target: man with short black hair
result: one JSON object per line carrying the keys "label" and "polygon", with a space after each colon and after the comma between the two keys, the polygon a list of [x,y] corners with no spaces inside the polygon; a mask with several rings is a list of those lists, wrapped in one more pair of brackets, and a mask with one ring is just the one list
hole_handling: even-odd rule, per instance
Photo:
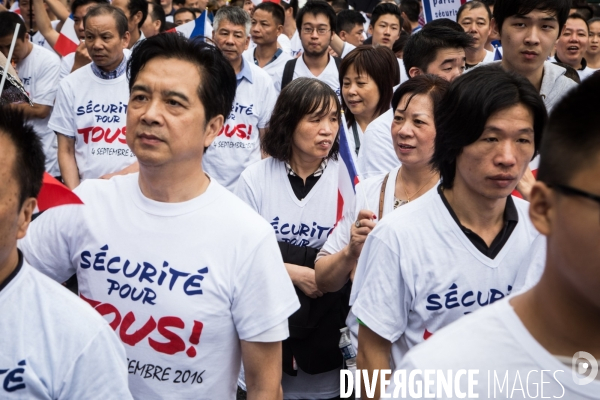
{"label": "man with short black hair", "polygon": [[[534,268],[540,263],[543,271],[538,283],[527,292],[506,298],[465,317],[436,333],[424,343],[412,349],[397,368],[408,371],[435,369],[443,371],[494,371],[492,375],[480,372],[476,384],[468,388],[473,397],[487,398],[495,376],[510,376],[507,391],[500,396],[509,399],[508,391],[513,388],[534,398],[542,387],[546,398],[585,399],[600,399],[600,383],[597,377],[597,361],[600,357],[600,284],[598,272],[600,265],[600,224],[598,218],[600,203],[600,136],[598,132],[600,121],[597,105],[597,97],[600,90],[600,76],[594,75],[568,93],[554,108],[544,132],[541,144],[538,180],[531,191],[529,216],[534,226],[543,236],[538,236],[539,247],[525,267]],[[466,380],[461,380],[455,393],[467,391]],[[416,385],[422,384],[417,376]],[[521,382],[520,377],[529,377]]]}
{"label": "man with short black hair", "polygon": [[84,18],[86,45],[93,62],[65,77],[60,84],[53,110],[48,126],[58,134],[58,160],[62,177],[66,185],[72,189],[78,186],[82,180],[99,178],[104,175],[118,171],[134,163],[135,157],[125,142],[125,120],[127,112],[128,93],[126,74],[127,57],[124,52],[129,42],[128,22],[123,12],[114,6],[99,5],[90,9]]}
{"label": "man with short black hair", "polygon": [[278,46],[278,39],[283,33],[283,25],[285,17],[283,8],[279,5],[273,2],[264,2],[256,6],[251,19],[251,30],[250,30],[252,41],[256,46],[254,49],[244,52],[247,61],[261,68],[271,76],[277,96],[281,90],[281,85],[283,73],[285,65],[292,57]]}
{"label": "man with short black hair", "polygon": [[576,83],[564,76],[566,69],[547,61],[561,32],[569,14],[570,0],[549,0],[542,2],[535,0],[497,0],[493,10],[494,25],[502,43],[503,57],[500,63],[504,69],[517,73],[527,78],[540,93],[549,112],[552,108]]}
{"label": "man with short black hair", "polygon": [[416,0],[401,0],[399,7],[401,14],[402,18],[408,21],[410,25],[411,29],[411,35],[421,30],[422,28],[419,23],[419,17],[421,10],[421,5],[420,1]]}
{"label": "man with short black hair", "polygon": [[193,10],[189,8],[185,7],[182,7],[175,11],[173,15],[173,20],[175,24],[175,25],[179,26],[192,21],[196,19],[197,17]]}
{"label": "man with short black hair", "polygon": [[112,5],[120,9],[124,13],[128,20],[128,30],[130,34],[130,41],[128,49],[133,49],[141,41],[146,38],[141,30],[141,28],[147,18],[148,12],[148,4],[147,0],[112,0]]}
{"label": "man with short black hair", "polygon": [[2,340],[2,356],[0,360],[0,372],[3,384],[0,388],[0,396],[4,399],[16,398],[29,399],[132,399],[127,383],[126,356],[123,347],[108,324],[83,301],[58,284],[34,269],[25,259],[17,247],[17,241],[25,236],[37,203],[36,199],[42,186],[45,160],[42,145],[31,125],[27,124],[21,112],[5,106],[0,108],[0,214],[0,307],[2,311],[0,322],[0,336]]}
{"label": "man with short black hair", "polygon": [[556,62],[567,64],[576,70],[581,81],[593,74],[596,71],[587,68],[587,63],[584,57],[588,47],[589,39],[589,26],[587,21],[579,14],[571,14],[567,19],[564,27],[556,43],[556,52],[554,58]]}
{"label": "man with short black hair", "polygon": [[60,176],[57,158],[57,140],[53,130],[48,128],[48,124],[54,103],[58,86],[58,81],[60,65],[60,59],[55,53],[31,42],[22,19],[15,13],[6,11],[0,13],[0,50],[7,58],[13,38],[15,28],[18,24],[20,27],[12,57],[16,65],[16,69],[25,89],[33,100],[33,107],[27,103],[17,104],[11,106],[21,110],[32,124],[36,132],[42,141],[46,160],[46,171],[53,176]]}
{"label": "man with short black hair", "polygon": [[202,166],[203,154],[221,130],[225,119],[231,112],[236,90],[235,72],[220,50],[202,41],[191,41],[176,34],[161,34],[147,39],[135,48],[128,68],[130,95],[128,104],[126,142],[139,160],[139,173],[84,182],[76,191],[85,206],[67,205],[48,210],[33,223],[27,236],[19,245],[27,260],[37,269],[59,282],[76,273],[81,297],[108,319],[125,346],[128,358],[129,388],[136,399],[156,400],[170,398],[234,399],[240,365],[243,360],[249,400],[281,400],[281,340],[288,338],[288,318],[300,305],[282,260],[273,229],[262,217],[205,173]]}
{"label": "man with short black hair", "polygon": [[166,19],[164,11],[160,4],[153,1],[149,1],[148,4],[148,16],[145,21],[141,28],[144,35],[147,38],[163,32],[165,31],[165,27]]}
{"label": "man with short black hair", "polygon": [[273,81],[268,73],[251,61],[245,60],[242,54],[248,47],[251,22],[250,16],[239,7],[223,7],[217,11],[214,21],[213,40],[229,62],[236,74],[237,89],[234,104],[222,128],[203,158],[203,167],[208,174],[229,190],[233,190],[243,170],[253,163],[261,160],[260,140],[264,133],[276,101],[276,93]]}
{"label": "man with short black hair", "polygon": [[341,40],[357,47],[363,44],[365,38],[364,31],[364,25],[366,21],[364,17],[360,12],[353,10],[343,10],[337,14],[336,21],[336,33]]}

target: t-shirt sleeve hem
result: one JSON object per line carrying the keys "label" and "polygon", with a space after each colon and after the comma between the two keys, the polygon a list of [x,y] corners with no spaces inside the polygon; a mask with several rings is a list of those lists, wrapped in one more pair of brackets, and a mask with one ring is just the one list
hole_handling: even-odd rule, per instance
{"label": "t-shirt sleeve hem", "polygon": [[48,123],[48,128],[64,136],[71,137],[75,138],[75,135],[71,133],[69,128],[62,127],[51,123]]}
{"label": "t-shirt sleeve hem", "polygon": [[[281,311],[276,312],[276,316],[274,316],[265,321],[256,320],[253,326],[247,328],[241,331],[238,330],[238,333],[240,340],[245,340],[250,339],[263,333],[278,325],[283,321],[288,319],[295,311],[299,309],[299,303],[296,297],[295,301],[282,308]],[[287,338],[287,337],[280,339],[283,340]]]}
{"label": "t-shirt sleeve hem", "polygon": [[393,343],[397,341],[401,335],[391,331],[389,328],[383,325],[370,313],[366,310],[359,304],[355,303],[352,308],[352,313],[367,327],[378,335],[387,340]]}

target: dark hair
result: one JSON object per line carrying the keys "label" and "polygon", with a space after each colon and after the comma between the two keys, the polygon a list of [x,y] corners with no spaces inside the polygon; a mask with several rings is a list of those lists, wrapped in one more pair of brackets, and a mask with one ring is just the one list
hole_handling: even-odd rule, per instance
{"label": "dark hair", "polygon": [[428,95],[431,100],[434,107],[439,103],[447,91],[451,83],[444,79],[435,75],[429,74],[421,74],[423,75],[418,75],[401,84],[395,92],[394,92],[391,104],[392,104],[392,110],[396,110],[404,96],[411,95],[407,103],[407,107],[414,96],[419,95]]}
{"label": "dark hair", "polygon": [[331,5],[334,10],[334,12],[336,8],[340,9],[340,11],[349,9],[348,2],[347,4],[346,0],[333,0]]}
{"label": "dark hair", "polygon": [[[597,109],[597,98],[600,91],[600,74],[594,74],[571,90],[553,109],[545,129],[541,144],[539,165],[537,179],[548,184],[569,184],[576,173],[589,166],[592,160],[596,159],[600,150],[600,114]],[[585,114],[585,118],[580,117]]]}
{"label": "dark hair", "polygon": [[[327,84],[317,79],[301,77],[294,80],[284,87],[279,96],[273,110],[267,130],[261,141],[261,149],[270,156],[280,161],[289,161],[292,155],[293,147],[293,136],[298,125],[304,116],[315,113],[320,114],[326,114],[332,106],[336,107],[339,120],[341,110],[337,95]],[[328,157],[336,160],[339,150],[339,139],[337,135]]]}
{"label": "dark hair", "polygon": [[395,4],[387,3],[383,3],[376,6],[373,10],[369,24],[374,27],[377,21],[381,16],[389,14],[396,16],[398,19],[400,27],[401,29],[403,22],[400,10]]}
{"label": "dark hair", "polygon": [[19,15],[10,11],[4,11],[0,13],[0,37],[13,36],[16,25],[20,25],[19,31],[17,37],[20,40],[24,40],[27,29],[23,20]]}
{"label": "dark hair", "polygon": [[292,8],[292,15],[294,19],[297,17],[298,7],[298,0],[291,0],[288,2],[287,0],[283,0],[279,3],[284,9],[285,10],[289,10],[287,9]]}
{"label": "dark hair", "polygon": [[462,13],[467,10],[471,10],[480,8],[484,8],[487,13],[488,17],[488,23],[490,22],[492,18],[492,14],[490,8],[486,4],[481,1],[475,0],[462,4],[458,11],[456,17],[456,21],[458,22]]}
{"label": "dark hair", "polygon": [[259,4],[255,7],[254,12],[258,10],[262,10],[271,14],[276,24],[283,25],[285,21],[285,12],[282,6],[276,3],[270,1],[266,1]]}
{"label": "dark hair", "polygon": [[574,14],[570,14],[567,18],[567,20],[570,19],[577,19],[583,21],[585,24],[589,35],[589,23],[587,19],[582,15],[578,13],[572,13]]}
{"label": "dark hair", "polygon": [[592,18],[593,14],[593,10],[591,6],[585,3],[581,5],[577,5],[573,4],[573,8],[577,9],[576,13],[582,16],[586,21]]}
{"label": "dark hair", "polygon": [[76,12],[77,8],[90,4],[98,4],[96,5],[105,4],[109,4],[111,3],[107,0],[76,0],[72,1],[70,6],[71,8],[71,12],[74,13]]}
{"label": "dark hair", "polygon": [[488,6],[488,8],[491,6],[495,6],[496,0],[479,0]]}
{"label": "dark hair", "polygon": [[586,22],[588,22],[588,26],[592,24],[593,23],[600,22],[600,17],[594,17],[590,19]]}
{"label": "dark hair", "polygon": [[108,15],[112,16],[115,21],[116,27],[118,33],[120,38],[124,37],[128,29],[128,20],[123,11],[111,5],[105,4],[100,4],[89,9],[87,13],[84,17],[83,22],[85,28],[88,19],[97,16]]}
{"label": "dark hair", "polygon": [[[343,79],[352,65],[358,75],[368,75],[375,83],[378,89],[379,95],[379,100],[376,106],[375,116],[378,117],[389,109],[389,105],[393,95],[393,86],[397,85],[400,81],[400,72],[397,60],[392,50],[384,46],[375,47],[367,45],[362,45],[353,50],[343,58],[340,66],[339,73],[340,88],[344,88]],[[347,106],[341,95],[342,106],[348,123],[353,123],[356,119]]]}
{"label": "dark hair", "polygon": [[418,22],[420,11],[420,2],[416,0],[402,0],[400,4],[399,9],[400,13],[404,12],[409,21],[414,22]]}
{"label": "dark hair", "polygon": [[37,197],[41,188],[45,166],[45,157],[40,139],[35,132],[32,126],[26,122],[23,112],[3,105],[0,109],[0,135],[8,137],[15,147],[15,160],[12,173],[18,183],[19,189],[19,210],[27,198],[33,197]]}
{"label": "dark hair", "polygon": [[195,12],[191,9],[186,7],[180,7],[180,8],[176,10],[173,14],[173,21],[178,14],[187,13],[191,13],[194,18],[194,20],[197,16]]}
{"label": "dark hair", "polygon": [[430,29],[434,27],[444,27],[452,29],[458,32],[464,32],[464,30],[460,24],[455,21],[451,20],[447,18],[440,18],[429,22],[422,28],[426,29],[424,28]]}
{"label": "dark hair", "polygon": [[150,17],[152,21],[160,20],[160,27],[159,32],[164,32],[166,29],[165,23],[166,21],[166,16],[164,10],[160,4],[156,2],[152,1],[153,2],[148,3],[152,5],[152,10],[149,14]]}
{"label": "dark hair", "polygon": [[422,72],[426,73],[429,66],[436,58],[439,50],[446,49],[467,48],[471,46],[473,42],[472,36],[465,33],[461,26],[460,31],[441,26],[430,26],[426,25],[423,29],[412,35],[408,39],[403,52],[403,60],[407,76],[412,67],[418,67]]}
{"label": "dark hair", "polygon": [[177,59],[189,62],[197,66],[200,76],[200,82],[197,92],[205,111],[205,120],[208,121],[218,115],[223,115],[226,120],[231,110],[236,90],[236,81],[235,72],[227,60],[217,48],[200,40],[190,40],[176,33],[165,33],[148,38],[135,47],[128,63],[128,69],[129,89],[131,90],[140,72],[148,62],[155,58]]}
{"label": "dark hair", "polygon": [[327,2],[320,0],[308,0],[304,6],[300,9],[296,18],[296,26],[298,31],[301,31],[303,20],[304,15],[308,13],[315,16],[320,15],[325,15],[329,20],[330,28],[332,32],[336,32],[336,17],[335,13],[333,9]]}
{"label": "dark hair", "polygon": [[366,21],[363,15],[359,12],[355,10],[343,10],[338,13],[336,19],[336,33],[339,35],[341,31],[351,32],[357,24],[363,26]]}
{"label": "dark hair", "polygon": [[456,172],[456,161],[465,147],[475,142],[480,137],[489,118],[495,113],[519,104],[528,108],[533,114],[534,143],[535,149],[534,155],[538,153],[543,128],[547,119],[547,112],[544,104],[538,92],[527,79],[517,74],[504,71],[499,65],[486,65],[475,69],[459,77],[452,82],[444,98],[436,105],[434,114],[437,133],[435,141],[435,148],[431,163],[440,173],[442,187],[446,189],[452,188]]}
{"label": "dark hair", "polygon": [[[566,70],[564,74],[564,76],[574,81],[579,84],[580,82],[581,84],[581,79],[577,71],[572,67],[571,66],[561,62],[552,62],[552,63],[561,67],[565,69]],[[557,57],[555,54],[555,58]]]}
{"label": "dark hair", "polygon": [[178,6],[183,7],[185,4],[185,0],[173,0],[173,4],[178,5]]}
{"label": "dark hair", "polygon": [[502,26],[506,18],[517,15],[525,15],[535,10],[547,11],[553,13],[556,17],[559,25],[558,34],[559,36],[569,14],[570,8],[571,0],[498,0],[494,6],[493,15],[498,31],[502,32]]}
{"label": "dark hair", "polygon": [[392,50],[395,54],[398,52],[402,51],[403,53],[406,44],[410,36],[407,32],[401,30],[399,38],[395,41],[393,45]]}
{"label": "dark hair", "polygon": [[140,12],[142,13],[142,17],[138,24],[138,29],[141,28],[147,17],[148,11],[148,4],[147,0],[128,0],[128,4],[127,7],[131,17]]}

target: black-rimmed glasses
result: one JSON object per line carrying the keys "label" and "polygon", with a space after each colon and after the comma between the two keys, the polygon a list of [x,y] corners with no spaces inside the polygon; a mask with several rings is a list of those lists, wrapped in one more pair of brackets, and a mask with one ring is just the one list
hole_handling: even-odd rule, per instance
{"label": "black-rimmed glasses", "polygon": [[573,196],[578,196],[587,198],[592,200],[600,204],[600,195],[596,195],[582,190],[565,185],[559,184],[552,184],[547,186],[556,190],[566,195]]}

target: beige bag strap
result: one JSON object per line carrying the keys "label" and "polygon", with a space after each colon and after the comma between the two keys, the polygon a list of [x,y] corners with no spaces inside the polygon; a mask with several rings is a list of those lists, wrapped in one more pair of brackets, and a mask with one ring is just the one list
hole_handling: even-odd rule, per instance
{"label": "beige bag strap", "polygon": [[389,172],[385,177],[383,181],[380,194],[379,205],[379,213],[378,217],[380,221],[381,220],[383,213],[385,194],[386,186],[389,176]]}

